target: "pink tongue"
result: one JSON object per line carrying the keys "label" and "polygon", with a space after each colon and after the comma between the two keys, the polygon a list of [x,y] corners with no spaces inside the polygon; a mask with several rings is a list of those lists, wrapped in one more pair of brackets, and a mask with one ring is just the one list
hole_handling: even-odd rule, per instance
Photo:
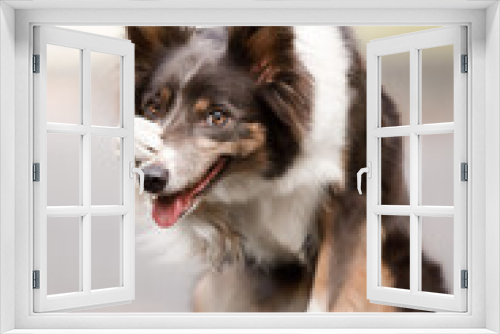
{"label": "pink tongue", "polygon": [[174,225],[182,214],[191,207],[193,198],[205,188],[209,183],[222,169],[225,163],[225,159],[220,159],[209,174],[208,174],[197,184],[190,190],[186,192],[182,192],[176,196],[173,200],[167,203],[163,203],[158,199],[156,199],[153,205],[153,210],[152,215],[157,225],[163,228],[170,227]]}
{"label": "pink tongue", "polygon": [[159,203],[158,199],[155,203],[154,202],[152,215],[157,225],[164,228],[173,226],[184,211],[185,211],[190,207],[191,199],[186,196],[187,195],[182,194],[175,198],[172,202],[167,204]]}

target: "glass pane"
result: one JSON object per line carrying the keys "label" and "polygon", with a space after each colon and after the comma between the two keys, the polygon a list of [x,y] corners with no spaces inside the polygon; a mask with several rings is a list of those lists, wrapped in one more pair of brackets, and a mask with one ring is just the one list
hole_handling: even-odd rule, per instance
{"label": "glass pane", "polygon": [[454,154],[453,153],[454,144],[453,139],[453,134],[440,134],[438,135],[428,135],[420,137],[421,149],[421,170],[422,180],[421,184],[422,188],[420,204],[426,205],[453,206],[454,200],[454,187],[453,182],[454,178],[453,161]]}
{"label": "glass pane", "polygon": [[91,172],[92,170],[91,183],[92,195],[91,205],[117,205],[122,204],[121,185],[122,181],[121,160],[121,139],[113,137],[92,136],[91,151],[91,157],[92,163]]}
{"label": "glass pane", "polygon": [[[410,53],[408,52],[403,53],[383,56],[380,57],[381,67],[380,72],[382,89],[384,89],[386,93],[390,91],[390,96],[397,107],[400,115],[400,120],[399,124],[394,124],[391,126],[402,125],[409,125],[410,103]],[[386,124],[381,124],[381,126],[389,126]]]}
{"label": "glass pane", "polygon": [[381,138],[381,158],[382,162],[381,171],[381,205],[409,205],[409,197],[408,193],[410,185],[409,179],[410,171],[410,140],[408,136],[403,137],[397,137]]}
{"label": "glass pane", "polygon": [[80,135],[67,134],[47,133],[47,206],[60,206],[81,205],[81,190],[80,186],[81,164],[81,154],[80,149],[82,139]]}
{"label": "glass pane", "polygon": [[91,121],[92,125],[116,127],[120,126],[120,94],[121,78],[120,74],[121,68],[121,56],[106,54],[95,52],[91,52]]}
{"label": "glass pane", "polygon": [[80,84],[81,80],[81,69],[80,62],[81,50],[53,45],[47,45],[47,122],[81,124],[81,88]]}
{"label": "glass pane", "polygon": [[422,82],[422,94],[421,98],[422,108],[421,123],[453,122],[454,119],[453,114],[454,101],[453,96],[454,83],[453,66],[453,45],[452,45],[421,50]]}
{"label": "glass pane", "polygon": [[91,252],[92,268],[91,289],[100,289],[104,288],[117,287],[121,286],[121,262],[122,216],[92,216],[91,231]]}
{"label": "glass pane", "polygon": [[80,286],[80,235],[81,217],[49,217],[47,220],[47,294],[56,294],[81,291]]}
{"label": "glass pane", "polygon": [[427,292],[444,293],[453,294],[453,218],[449,217],[420,217],[421,231],[421,243],[422,257],[421,261],[422,271],[421,290]]}
{"label": "glass pane", "polygon": [[[381,235],[382,245],[381,253],[382,269],[380,279],[380,286],[404,289],[410,289],[410,242],[409,238],[410,216],[381,216]],[[397,274],[394,274],[394,268],[397,268]]]}

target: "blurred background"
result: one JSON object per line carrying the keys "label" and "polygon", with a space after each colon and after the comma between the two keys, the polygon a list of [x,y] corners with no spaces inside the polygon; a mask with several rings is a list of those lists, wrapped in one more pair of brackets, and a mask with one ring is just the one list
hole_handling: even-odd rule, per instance
{"label": "blurred background", "polygon": [[[193,287],[200,274],[200,267],[194,260],[166,261],[166,257],[176,259],[175,249],[169,249],[162,242],[166,232],[157,228],[150,218],[143,198],[136,193],[136,297],[133,303],[94,309],[89,312],[191,312],[191,298]],[[80,58],[78,50],[49,45],[47,70],[48,122],[80,124]],[[52,294],[77,291],[79,286],[79,218],[50,218],[48,224],[48,293]],[[422,51],[422,123],[453,122],[453,78],[452,63],[453,47],[446,46]],[[48,134],[48,205],[81,205],[81,185],[79,181],[81,158],[79,135]],[[424,205],[453,205],[452,161],[453,157],[453,134],[422,136],[421,141],[421,164],[422,178],[420,203]],[[118,126],[120,122],[120,59],[116,56],[92,52],[92,70],[91,113],[93,126]],[[92,217],[92,289],[116,286],[119,284],[120,266],[120,231],[121,217]],[[94,136],[92,140],[92,205],[121,204],[120,176],[122,172],[120,165],[120,143],[119,139]],[[453,256],[453,218],[423,218],[422,223],[422,246],[425,252],[443,267],[447,286],[452,285]],[[382,84],[398,106],[402,125],[409,125],[409,54],[382,56]],[[386,26],[353,26],[359,52],[364,59],[367,44],[370,40],[428,29],[435,27]],[[63,26],[65,28],[125,39],[124,27],[110,26]],[[403,137],[405,176],[409,175],[409,140]]]}

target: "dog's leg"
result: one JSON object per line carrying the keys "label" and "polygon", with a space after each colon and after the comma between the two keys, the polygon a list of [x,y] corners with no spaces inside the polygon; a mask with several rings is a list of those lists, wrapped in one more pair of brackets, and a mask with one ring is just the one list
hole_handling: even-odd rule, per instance
{"label": "dog's leg", "polygon": [[307,309],[307,312],[328,312],[329,307],[330,283],[330,273],[331,253],[333,248],[332,241],[331,228],[330,224],[332,224],[331,215],[325,212],[320,219],[320,227],[322,231],[323,238],[319,249],[317,262],[311,294]]}
{"label": "dog's leg", "polygon": [[[391,306],[383,305],[372,303],[367,299],[366,288],[367,284],[366,261],[366,250],[363,244],[358,250],[353,262],[350,267],[348,276],[345,284],[340,292],[336,304],[332,305],[330,311],[335,312],[395,312],[399,310]],[[382,269],[382,280],[385,286],[393,286],[393,281],[394,279],[389,269],[384,265]]]}

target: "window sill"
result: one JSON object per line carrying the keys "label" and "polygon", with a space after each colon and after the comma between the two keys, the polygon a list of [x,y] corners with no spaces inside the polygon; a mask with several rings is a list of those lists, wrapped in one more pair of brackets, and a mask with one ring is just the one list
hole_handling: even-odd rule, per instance
{"label": "window sill", "polygon": [[105,330],[99,329],[75,329],[71,330],[63,329],[45,329],[25,330],[17,329],[6,332],[5,334],[97,334],[167,334],[231,334],[235,333],[248,334],[256,334],[260,333],[271,334],[282,334],[286,333],[295,334],[301,334],[305,333],[312,334],[367,334],[374,333],[397,334],[475,334],[496,333],[486,329],[259,329],[261,330],[253,329],[152,329],[148,330],[140,329],[109,329]]}

